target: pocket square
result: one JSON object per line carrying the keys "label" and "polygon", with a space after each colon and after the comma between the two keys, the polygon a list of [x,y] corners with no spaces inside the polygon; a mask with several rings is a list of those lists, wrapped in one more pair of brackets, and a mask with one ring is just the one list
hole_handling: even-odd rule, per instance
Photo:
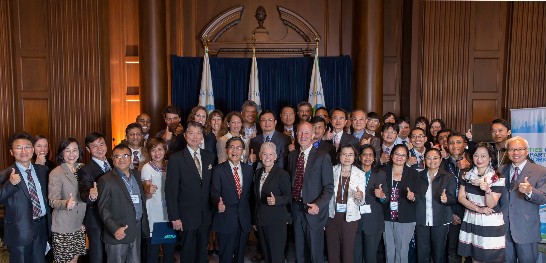
{"label": "pocket square", "polygon": [[209,170],[212,169],[212,165],[210,163],[208,167]]}

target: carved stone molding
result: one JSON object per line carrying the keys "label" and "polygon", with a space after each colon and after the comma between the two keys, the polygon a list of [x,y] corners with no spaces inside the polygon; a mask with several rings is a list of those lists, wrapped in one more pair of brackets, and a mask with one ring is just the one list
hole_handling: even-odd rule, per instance
{"label": "carved stone molding", "polygon": [[314,44],[315,39],[320,40],[320,36],[314,27],[305,19],[298,14],[284,7],[278,6],[278,10],[282,21],[286,26],[292,29],[298,33],[306,42],[313,42]]}
{"label": "carved stone molding", "polygon": [[221,35],[228,30],[233,27],[239,25],[243,12],[244,8],[241,4],[241,6],[237,6],[229,9],[220,14],[216,17],[206,26],[205,30],[201,33],[200,38],[202,42],[208,41],[212,42],[216,42]]}

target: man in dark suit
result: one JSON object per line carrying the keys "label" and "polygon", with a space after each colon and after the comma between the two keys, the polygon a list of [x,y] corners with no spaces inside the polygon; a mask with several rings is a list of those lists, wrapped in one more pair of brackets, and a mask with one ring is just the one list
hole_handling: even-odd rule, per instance
{"label": "man in dark suit", "polygon": [[325,119],[321,117],[316,116],[311,118],[310,122],[313,126],[314,130],[313,147],[320,151],[325,152],[329,154],[331,160],[335,160],[336,158],[336,150],[334,146],[332,145],[330,141],[327,141],[322,139],[326,131],[326,121]]}
{"label": "man in dark suit", "polygon": [[50,211],[47,202],[47,182],[46,175],[49,169],[45,166],[36,164],[32,164],[31,160],[34,150],[31,140],[31,136],[25,132],[11,135],[8,141],[10,149],[10,153],[15,159],[15,163],[0,173],[0,204],[4,205],[4,241],[9,250],[9,261],[15,263],[28,263],[45,262],[45,256],[49,230],[51,223],[49,215]]}
{"label": "man in dark suit", "polygon": [[194,122],[189,122],[185,134],[185,138],[188,146],[184,149],[171,155],[169,159],[165,187],[165,194],[169,219],[172,223],[174,229],[180,231],[181,241],[181,258],[188,262],[208,262],[207,257],[207,245],[210,227],[212,220],[212,206],[210,200],[210,188],[212,168],[215,158],[213,153],[200,149],[199,146],[203,138],[203,127],[200,123]]}
{"label": "man in dark suit", "polygon": [[245,148],[243,140],[239,137],[232,137],[226,143],[226,148],[228,161],[221,163],[214,168],[212,176],[211,195],[216,208],[214,213],[212,230],[216,232],[219,245],[219,262],[224,263],[229,263],[233,262],[244,263],[244,254],[251,225],[251,212],[249,202],[250,195],[251,195],[253,171],[251,166],[241,162],[241,156]]}
{"label": "man in dark suit", "polygon": [[282,133],[275,131],[275,127],[277,122],[275,115],[272,111],[264,110],[260,115],[260,126],[262,133],[251,139],[250,142],[249,148],[251,156],[248,156],[255,161],[252,164],[254,169],[258,168],[258,163],[260,162],[259,153],[262,144],[268,141],[273,142],[276,146],[276,152],[277,156],[276,165],[282,169],[286,169],[286,165],[288,153],[288,147],[291,143],[291,139],[286,135]]}
{"label": "man in dark suit", "polygon": [[327,223],[329,202],[333,194],[333,168],[328,153],[319,151],[312,145],[314,134],[313,125],[307,122],[299,123],[298,130],[298,141],[301,147],[290,153],[289,157],[288,170],[292,178],[292,214],[296,248],[296,262],[323,262],[324,258],[324,232],[323,230]]}
{"label": "man in dark suit", "polygon": [[331,112],[331,116],[333,132],[332,143],[335,147],[337,152],[340,145],[350,144],[354,146],[356,149],[360,149],[360,142],[353,136],[345,132],[345,126],[348,120],[348,116],[347,112],[343,109],[339,108],[334,108]]}
{"label": "man in dark suit", "polygon": [[91,158],[90,162],[78,170],[78,184],[81,200],[87,203],[87,207],[84,222],[89,242],[89,252],[88,254],[89,262],[103,262],[104,254],[104,244],[102,240],[102,231],[103,223],[99,216],[97,203],[98,195],[98,190],[96,185],[100,177],[111,170],[111,166],[110,161],[106,158],[107,148],[103,134],[97,132],[93,132],[86,136],[85,140],[86,150],[91,154]]}
{"label": "man in dark suit", "polygon": [[183,134],[183,127],[181,123],[180,124],[181,119],[180,117],[181,113],[180,109],[175,106],[171,105],[166,107],[163,111],[164,119],[167,126],[166,128],[158,132],[155,136],[162,138],[167,142],[168,150],[168,154],[170,154],[185,148],[186,144]]}
{"label": "man in dark suit", "polygon": [[380,138],[372,135],[366,132],[366,126],[368,121],[366,112],[361,109],[354,109],[351,114],[351,123],[353,130],[353,136],[358,139],[361,145],[369,144],[374,148],[375,154],[377,158],[376,163],[379,158],[381,151],[381,142]]}
{"label": "man in dark suit", "polygon": [[143,236],[148,238],[150,233],[147,216],[145,195],[142,186],[140,175],[136,170],[130,169],[131,159],[131,151],[129,147],[123,144],[119,144],[113,148],[113,163],[114,169],[100,177],[98,185],[99,193],[98,202],[99,214],[104,224],[103,235],[103,239],[108,262],[141,262],[141,237]]}
{"label": "man in dark suit", "polygon": [[398,124],[394,123],[387,122],[382,126],[382,130],[381,137],[382,137],[381,144],[381,152],[379,157],[379,161],[381,165],[385,165],[391,161],[390,154],[392,150],[395,145],[395,142],[398,136],[399,128]]}
{"label": "man in dark suit", "polygon": [[506,150],[506,141],[510,138],[511,134],[511,126],[509,122],[503,119],[496,119],[491,122],[491,126],[490,128],[492,140],[494,143],[494,147],[496,155],[495,158],[497,162],[496,167],[499,167],[506,164],[510,163]]}
{"label": "man in dark suit", "polygon": [[531,162],[527,159],[528,153],[528,142],[521,137],[517,136],[506,140],[506,150],[511,163],[500,168],[501,172],[508,181],[506,190],[501,197],[500,202],[501,209],[503,213],[506,227],[506,262],[517,262],[528,263],[537,261],[538,253],[538,244],[541,240],[540,227],[539,206],[546,203],[546,168]]}

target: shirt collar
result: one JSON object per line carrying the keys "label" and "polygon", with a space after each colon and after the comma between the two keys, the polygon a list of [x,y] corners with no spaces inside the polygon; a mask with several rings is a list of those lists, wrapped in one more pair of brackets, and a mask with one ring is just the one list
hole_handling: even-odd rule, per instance
{"label": "shirt collar", "polygon": [[518,167],[520,172],[521,174],[521,172],[524,168],[527,162],[527,160],[524,160],[519,166],[515,166],[514,164],[511,165],[513,170],[516,168],[514,167]]}
{"label": "shirt collar", "polygon": [[197,150],[194,151],[191,147],[187,146],[189,147],[187,147],[192,157],[193,155],[194,157],[194,155],[196,151],[197,155],[200,155],[200,149],[198,146]]}
{"label": "shirt collar", "polygon": [[305,156],[308,156],[310,152],[313,147],[312,145],[305,150],[301,150],[301,152],[303,152]]}

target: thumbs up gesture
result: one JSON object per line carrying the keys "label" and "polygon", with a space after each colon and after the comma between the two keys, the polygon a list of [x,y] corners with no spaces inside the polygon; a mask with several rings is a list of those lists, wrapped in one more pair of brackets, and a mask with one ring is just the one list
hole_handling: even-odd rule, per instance
{"label": "thumbs up gesture", "polygon": [[275,197],[272,192],[271,192],[269,197],[267,197],[267,201],[268,205],[273,205],[271,206],[275,205]]}
{"label": "thumbs up gesture", "polygon": [[363,199],[363,195],[364,196],[362,191],[360,190],[359,186],[357,186],[354,198],[357,200],[359,200],[359,201]]}
{"label": "thumbs up gesture", "polygon": [[251,162],[253,163],[256,162],[257,158],[256,154],[255,154],[253,149],[252,148],[249,156],[250,163]]}
{"label": "thumbs up gesture", "polygon": [[441,155],[442,159],[444,159],[448,157],[449,157],[449,152],[445,149],[443,145],[442,144],[440,148],[441,148],[440,152],[441,150]]}
{"label": "thumbs up gesture", "polygon": [[168,126],[167,126],[165,130],[165,132],[162,137],[163,137],[164,140],[167,141],[171,140],[173,134],[170,130]]}
{"label": "thumbs up gesture", "polygon": [[487,181],[485,177],[484,179],[479,181],[479,185],[480,189],[487,192],[489,189],[489,183],[488,185]]}
{"label": "thumbs up gesture", "polygon": [[94,187],[89,190],[89,199],[93,201],[97,199],[98,195],[98,191],[97,184],[98,183],[94,182],[93,186]]}
{"label": "thumbs up gesture", "polygon": [[444,189],[440,197],[440,201],[445,204],[446,202],[447,204],[447,200],[446,189]]}
{"label": "thumbs up gesture", "polygon": [[21,178],[19,174],[15,173],[15,169],[13,167],[12,169],[12,173],[11,171],[10,177],[9,179],[12,184],[13,185],[17,185],[21,180]]}
{"label": "thumbs up gesture", "polygon": [[382,189],[382,184],[380,184],[377,189],[374,190],[374,193],[376,197],[380,199],[385,198],[385,195]]}
{"label": "thumbs up gesture", "polygon": [[296,149],[295,145],[295,141],[293,138],[291,141],[291,144],[288,145],[288,149],[290,153],[291,152],[295,150]]}
{"label": "thumbs up gesture", "polygon": [[145,183],[148,189],[148,193],[151,195],[155,194],[158,188],[156,185],[152,184],[152,180],[150,178],[149,180],[145,180]]}
{"label": "thumbs up gesture", "polygon": [[415,197],[414,192],[411,191],[409,187],[407,187],[407,199],[411,201],[415,201]]}
{"label": "thumbs up gesture", "polygon": [[74,208],[76,204],[76,202],[73,197],[72,193],[69,194],[69,199],[68,199],[66,204],[67,210],[70,210]]}
{"label": "thumbs up gesture", "polygon": [[118,228],[114,234],[115,238],[118,240],[122,240],[126,235],[124,231],[129,227],[126,224],[125,226]]}
{"label": "thumbs up gesture", "polygon": [[223,213],[225,210],[225,206],[223,202],[222,197],[219,198],[218,209],[219,213]]}
{"label": "thumbs up gesture", "polygon": [[523,182],[520,183],[518,189],[521,193],[526,194],[530,194],[532,191],[532,187],[530,183],[528,181],[528,177],[525,177]]}

